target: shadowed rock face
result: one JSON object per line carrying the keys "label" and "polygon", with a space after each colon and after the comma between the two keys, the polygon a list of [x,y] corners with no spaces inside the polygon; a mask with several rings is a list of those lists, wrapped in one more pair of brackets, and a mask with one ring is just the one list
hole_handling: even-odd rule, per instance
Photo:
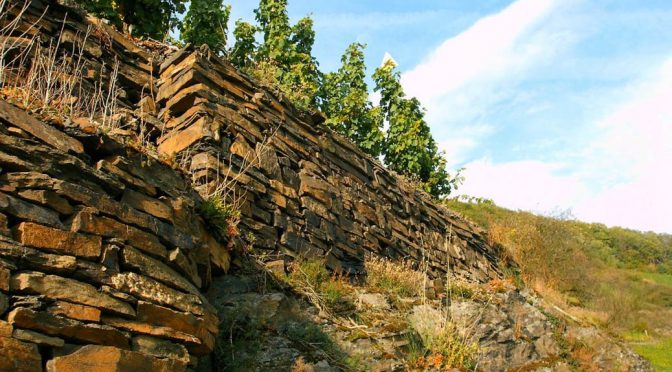
{"label": "shadowed rock face", "polygon": [[[50,0],[35,0],[23,16],[24,27],[39,19],[33,31],[46,46],[60,36],[62,51],[80,50],[86,85],[90,87],[118,61],[119,112],[120,126],[104,133],[86,117],[70,118],[44,110],[27,110],[0,97],[0,361],[0,370],[182,371],[190,368],[215,369],[210,356],[217,346],[229,353],[219,328],[222,315],[272,324],[283,331],[262,344],[262,358],[255,361],[262,369],[290,367],[303,355],[301,340],[281,336],[311,329],[308,323],[318,315],[284,293],[257,293],[223,274],[229,270],[231,242],[217,240],[196,210],[216,182],[236,178],[232,185],[241,197],[241,236],[253,235],[254,248],[264,252],[306,257],[323,256],[330,268],[341,273],[364,274],[365,253],[428,263],[430,274],[438,278],[450,276],[480,283],[501,277],[496,250],[488,245],[479,229],[433,202],[344,139],[320,125],[319,115],[299,114],[293,107],[248,79],[223,60],[189,49],[179,50],[150,42],[136,43],[99,20],[85,17]],[[548,337],[548,321],[519,298],[504,308],[489,307],[480,340],[491,347],[493,371],[510,363],[521,365],[554,353],[557,347]],[[344,344],[343,350],[369,350],[374,357],[383,356],[377,345],[392,353],[398,344],[385,339]],[[522,318],[531,341],[522,347],[507,343],[512,316]],[[376,293],[363,293],[360,302],[385,313],[391,300]],[[333,364],[316,350],[310,353],[318,370],[334,370]],[[401,363],[384,362],[384,369],[400,368]],[[454,308],[470,316],[470,306]],[[158,158],[146,155],[155,148]],[[439,289],[440,279],[431,282]]]}

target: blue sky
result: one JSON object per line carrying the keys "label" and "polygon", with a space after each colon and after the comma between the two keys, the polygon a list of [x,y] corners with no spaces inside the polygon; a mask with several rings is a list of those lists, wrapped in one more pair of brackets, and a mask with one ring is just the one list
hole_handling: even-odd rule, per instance
{"label": "blue sky", "polygon": [[[338,68],[341,53],[353,40],[365,43],[370,74],[387,52],[398,62],[406,92],[419,98],[427,109],[427,119],[452,168],[465,167],[466,182],[457,193],[492,198],[500,205],[543,213],[570,210],[578,219],[647,230],[672,233],[672,37],[672,1],[605,0],[551,0],[485,1],[405,0],[385,1],[361,0],[329,1],[289,0],[289,13],[293,21],[309,13],[314,17],[317,36],[314,52],[324,72]],[[252,19],[257,0],[232,0],[232,25],[236,18]]]}

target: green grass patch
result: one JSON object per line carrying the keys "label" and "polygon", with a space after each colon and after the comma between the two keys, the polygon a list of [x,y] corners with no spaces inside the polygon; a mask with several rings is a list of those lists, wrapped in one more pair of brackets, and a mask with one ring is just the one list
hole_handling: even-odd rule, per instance
{"label": "green grass patch", "polygon": [[642,279],[646,279],[654,282],[657,284],[665,286],[672,288],[672,274],[666,274],[646,272],[638,272],[638,276],[642,278]]}
{"label": "green grass patch", "polygon": [[231,204],[226,202],[224,197],[217,195],[213,195],[203,201],[199,208],[200,214],[215,235],[220,240],[233,237],[237,235],[237,230],[236,226],[240,218],[240,211]]}
{"label": "green grass patch", "polygon": [[648,340],[631,342],[630,345],[634,351],[652,363],[656,371],[672,371],[672,337],[657,340],[649,338]]}

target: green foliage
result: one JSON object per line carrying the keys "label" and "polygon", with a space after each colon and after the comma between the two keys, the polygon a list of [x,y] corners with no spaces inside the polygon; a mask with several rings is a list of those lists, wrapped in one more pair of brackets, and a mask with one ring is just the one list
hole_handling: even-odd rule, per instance
{"label": "green foliage", "polygon": [[269,326],[266,324],[262,324],[258,319],[249,316],[244,312],[227,310],[219,313],[220,319],[218,341],[215,346],[214,354],[212,354],[214,361],[217,366],[217,370],[241,372],[249,371],[249,366],[254,366],[258,359],[258,354],[266,336],[263,331]]}
{"label": "green foliage", "polygon": [[460,178],[451,179],[445,168],[446,164],[443,155],[439,152],[435,141],[432,136],[428,125],[424,119],[424,109],[416,98],[406,98],[400,82],[400,74],[396,69],[395,61],[388,60],[374,72],[373,78],[376,84],[375,90],[381,93],[380,105],[389,124],[383,152],[386,164],[392,169],[400,173],[420,181],[421,187],[435,197],[441,197],[449,194],[452,189],[458,186]]}
{"label": "green foliage", "polygon": [[460,332],[461,331],[457,326],[450,322],[446,322],[439,327],[415,326],[417,332],[416,335],[409,338],[410,347],[409,360],[412,366],[418,369],[427,370],[448,370],[452,368],[463,370],[473,370],[476,366],[476,362],[479,349],[478,343],[470,341],[468,337]]}
{"label": "green foliage", "polygon": [[460,175],[464,168],[458,170],[455,176],[451,176],[446,169],[446,163],[445,154],[442,152],[434,152],[432,161],[433,165],[433,169],[430,173],[429,179],[424,183],[423,188],[426,192],[438,198],[448,196],[452,190],[456,190],[464,181],[464,176]]}
{"label": "green foliage", "polygon": [[224,53],[227,39],[228,23],[231,10],[231,5],[223,6],[222,0],[191,0],[190,6],[181,26],[181,36],[183,40],[198,46],[204,44],[208,45],[213,52],[220,54]]}
{"label": "green foliage", "polygon": [[[672,275],[664,274],[672,265],[672,244],[669,235],[635,231],[621,228],[539,216],[524,212],[508,210],[497,206],[490,200],[467,198],[465,203],[451,198],[444,202],[448,208],[459,212],[487,229],[490,242],[500,247],[503,255],[516,262],[525,281],[553,302],[589,322],[601,325],[616,333],[637,331],[652,334],[652,344],[661,335],[655,335],[656,329],[668,329],[671,325],[668,311],[672,306]],[[650,357],[644,347],[641,355],[656,359],[655,351]]]}
{"label": "green foliage", "polygon": [[672,273],[672,242],[668,236],[651,232],[641,232],[619,227],[608,228],[601,224],[576,224],[588,238],[586,243],[589,244],[594,255],[620,268],[645,268],[651,271],[657,271],[663,273]]}
{"label": "green foliage", "polygon": [[[317,97],[321,76],[316,59],[311,55],[315,37],[312,18],[306,17],[299,20],[296,25],[291,26],[287,12],[287,0],[261,0],[259,6],[255,11],[259,31],[263,33],[263,41],[253,54],[256,64],[248,71],[255,77],[265,83],[279,88],[289,100],[299,108],[305,110],[315,107],[317,103]],[[236,42],[241,47],[235,58],[236,65],[244,65],[248,60],[247,56],[251,55],[251,28],[241,24],[239,35]]]}
{"label": "green foliage", "polygon": [[267,59],[278,61],[281,64],[287,63],[285,59],[289,53],[289,40],[291,32],[287,10],[287,0],[261,0],[258,8],[254,10],[256,20],[263,35],[263,42],[258,51],[258,59],[262,60]]}
{"label": "green foliage", "polygon": [[301,19],[292,28],[289,45],[291,49],[288,59],[288,65],[283,69],[288,72],[284,74],[283,84],[286,88],[286,93],[295,104],[304,109],[313,108],[317,106],[317,96],[320,85],[321,73],[318,68],[317,60],[312,55],[312,50],[315,40],[314,23],[311,17],[308,16]]}
{"label": "green foliage", "polygon": [[666,286],[672,288],[672,275],[670,274],[651,273],[641,272],[640,275],[643,279],[651,281],[660,285]]}
{"label": "green foliage", "polygon": [[230,59],[231,63],[240,68],[247,71],[253,66],[255,59],[255,52],[257,47],[255,37],[258,30],[257,27],[240,19],[235,22],[235,28],[233,34],[235,39],[235,43],[230,53]]}
{"label": "green foliage", "polygon": [[375,157],[381,154],[384,137],[382,130],[383,118],[380,108],[374,108],[368,98],[369,94],[366,82],[366,68],[364,60],[364,51],[365,45],[358,43],[352,43],[341,58],[342,65],[339,70],[325,75],[322,88],[322,97],[321,108],[328,118],[325,123],[338,132],[348,137],[364,151]]}
{"label": "green foliage", "polygon": [[334,341],[317,325],[306,321],[290,321],[280,325],[278,332],[286,337],[291,341],[307,351],[313,351],[317,347],[326,352],[331,356],[340,359],[345,356]]}
{"label": "green foliage", "polygon": [[240,211],[234,208],[232,204],[226,202],[225,198],[218,195],[214,195],[203,201],[203,202],[200,206],[199,211],[205,222],[212,230],[219,239],[231,238],[237,231],[235,228],[240,217]]}
{"label": "green foliage", "polygon": [[449,367],[470,369],[474,369],[476,365],[476,358],[478,351],[478,343],[467,341],[464,336],[460,335],[457,327],[451,323],[448,323],[437,337],[433,339],[431,344],[428,345],[430,350],[436,355],[442,356],[444,366]]}
{"label": "green foliage", "polygon": [[120,23],[120,16],[115,8],[113,0],[74,0],[82,7],[89,12],[101,18],[107,19],[115,23]]}
{"label": "green foliage", "polygon": [[546,286],[568,293],[585,295],[587,291],[586,284],[592,262],[588,260],[587,254],[583,249],[583,241],[573,221],[563,221],[534,215],[530,213],[509,211],[495,205],[490,201],[464,203],[452,199],[444,201],[446,206],[461,213],[487,229],[490,243],[500,247],[503,258],[512,260],[520,267],[522,276],[528,284],[541,283]]}
{"label": "green foliage", "polygon": [[[319,70],[317,61],[312,54],[315,39],[314,22],[309,15],[291,25],[287,10],[288,0],[260,0],[258,8],[254,10],[257,26],[238,19],[234,31],[235,43],[230,53],[230,61],[263,84],[276,88],[300,110],[310,110],[319,106],[329,116],[326,124],[348,137],[365,151],[375,157],[384,154],[386,165],[417,183],[419,188],[436,197],[446,196],[460,184],[462,177],[452,177],[447,173],[444,155],[440,153],[424,118],[424,109],[416,98],[406,98],[399,80],[400,76],[393,61],[388,61],[372,75],[376,85],[375,90],[381,93],[381,105],[375,108],[369,100],[363,50],[365,46],[356,42],[349,46],[342,58],[342,65],[339,70],[324,76]],[[184,12],[186,0],[74,0],[95,14],[110,19],[119,26],[123,23],[133,25],[133,34],[165,40],[169,30],[178,24],[177,13]],[[180,27],[182,40],[196,45],[207,44],[215,53],[222,54],[226,51],[228,23],[231,7],[223,5],[223,0],[193,0]],[[385,135],[382,130],[385,119],[389,124],[389,129]],[[263,41],[257,45],[256,34],[261,32]]]}
{"label": "green foliage", "polygon": [[672,353],[670,352],[672,349],[672,337],[668,337],[661,340],[648,340],[638,342],[632,345],[632,348],[639,354],[649,360],[657,371],[672,371]]}
{"label": "green foliage", "polygon": [[185,0],[114,0],[118,6],[124,22],[134,26],[134,34],[140,36],[148,36],[162,41],[166,36],[170,29],[178,25],[179,20],[177,14],[185,12]]}
{"label": "green foliage", "polygon": [[186,0],[74,0],[78,3],[85,9],[93,14],[103,18],[109,19],[119,27],[122,22],[133,26],[133,34],[136,36],[146,36],[156,39],[163,40],[167,35],[169,30],[178,25],[179,20],[177,14],[184,12]]}

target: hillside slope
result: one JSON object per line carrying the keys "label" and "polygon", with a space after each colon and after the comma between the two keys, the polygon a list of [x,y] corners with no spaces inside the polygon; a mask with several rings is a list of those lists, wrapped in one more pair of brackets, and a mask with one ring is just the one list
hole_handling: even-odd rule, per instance
{"label": "hillside slope", "polygon": [[577,317],[596,325],[631,342],[635,349],[650,360],[661,370],[672,369],[672,354],[664,351],[672,339],[672,235],[637,231],[572,220],[539,216],[524,212],[508,210],[494,205],[491,201],[474,199],[469,202],[450,200],[444,204],[489,230],[489,243],[501,246],[506,255],[519,264],[520,271],[516,273],[522,276],[526,282],[551,302]]}

